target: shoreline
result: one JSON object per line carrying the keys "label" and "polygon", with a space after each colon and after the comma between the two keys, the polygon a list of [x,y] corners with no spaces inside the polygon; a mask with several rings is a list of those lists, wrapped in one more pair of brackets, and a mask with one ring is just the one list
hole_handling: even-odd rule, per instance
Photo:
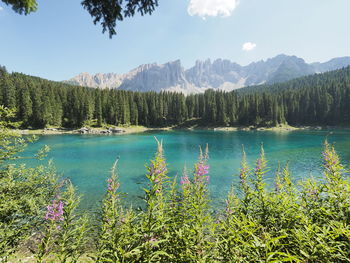
{"label": "shoreline", "polygon": [[300,130],[321,130],[344,129],[349,129],[349,127],[345,127],[327,126],[324,127],[320,126],[303,126],[297,127],[286,125],[281,125],[274,127],[252,127],[254,126],[246,127],[203,127],[199,126],[187,127],[167,127],[153,128],[142,126],[130,126],[126,127],[120,126],[113,126],[106,128],[83,127],[78,129],[73,129],[58,127],[54,128],[34,129],[12,129],[12,131],[17,132],[22,135],[50,135],[73,134],[100,135],[120,135],[137,133],[141,133],[149,131],[157,131],[186,130],[190,131],[195,130],[202,130],[225,131],[273,131],[284,132]]}

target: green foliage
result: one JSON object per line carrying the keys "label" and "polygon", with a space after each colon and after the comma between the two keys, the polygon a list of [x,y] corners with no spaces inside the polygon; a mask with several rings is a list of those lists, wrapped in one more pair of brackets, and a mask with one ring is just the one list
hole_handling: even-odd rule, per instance
{"label": "green foliage", "polygon": [[[158,0],[130,0],[125,4],[121,1],[99,0],[83,0],[81,3],[82,5],[89,13],[92,16],[94,24],[101,23],[103,29],[102,32],[104,33],[108,31],[110,38],[116,34],[116,21],[122,21],[126,17],[131,17],[138,13],[142,15],[148,14],[152,14],[158,4]],[[36,0],[0,0],[8,5],[12,6],[13,10],[18,13],[27,15],[37,10],[38,5]]]}
{"label": "green foliage", "polygon": [[[47,166],[41,166],[34,168],[28,168],[24,165],[8,163],[9,161],[22,158],[17,154],[24,150],[28,142],[33,141],[33,138],[22,138],[20,135],[8,130],[6,127],[11,126],[10,119],[14,116],[14,111],[0,106],[0,260],[5,261],[18,247],[23,242],[34,233],[36,228],[41,224],[42,213],[42,209],[48,201],[58,190],[58,185],[55,171],[51,163]],[[42,159],[47,149],[43,149],[38,153],[37,157]]]}
{"label": "green foliage", "polygon": [[94,24],[101,22],[103,30],[102,32],[104,33],[108,30],[110,38],[117,33],[115,29],[116,25],[116,21],[122,21],[125,17],[129,17],[134,16],[136,12],[140,13],[141,15],[148,14],[152,14],[155,8],[158,4],[158,0],[129,0],[126,5],[122,5],[122,1],[95,0],[83,0],[82,3],[83,7],[89,12],[93,19]]}
{"label": "green foliage", "polygon": [[133,210],[124,210],[122,207],[119,190],[119,184],[116,172],[117,164],[118,159],[114,165],[111,172],[111,176],[108,180],[108,184],[106,196],[102,202],[101,216],[100,216],[98,229],[96,255],[94,258],[96,262],[132,262],[129,260],[139,253],[138,245],[140,245],[135,238],[138,234],[136,230],[136,223],[135,225],[136,216]]}
{"label": "green foliage", "polygon": [[[228,199],[220,236],[219,248],[224,262],[281,262],[285,261],[292,262],[350,262],[349,244],[349,214],[344,211],[349,211],[349,181],[345,179],[346,174],[344,167],[340,165],[339,158],[334,149],[326,142],[323,154],[324,158],[325,177],[330,178],[325,181],[306,180],[300,183],[300,188],[294,186],[291,182],[287,164],[283,171],[277,170],[275,187],[275,191],[269,191],[264,187],[262,180],[264,173],[263,151],[257,162],[257,166],[253,172],[246,169],[241,169],[241,186],[239,190],[243,190],[243,198],[237,198],[231,192]],[[244,179],[248,177],[252,178],[249,184]],[[243,160],[243,167],[246,167]]]}
{"label": "green foliage", "polygon": [[20,14],[24,14],[27,15],[32,12],[35,12],[37,9],[37,4],[36,0],[3,0],[1,1],[8,5],[11,5],[14,11]]}
{"label": "green foliage", "polygon": [[63,263],[69,262],[73,263],[77,262],[85,250],[87,240],[88,222],[87,215],[78,215],[77,210],[78,204],[79,206],[80,197],[76,196],[75,190],[73,186],[70,182],[67,182],[65,191],[56,197],[51,204],[47,206],[45,221],[41,226],[40,233],[37,238],[40,240],[38,247],[34,252],[37,262],[46,262],[52,260]]}

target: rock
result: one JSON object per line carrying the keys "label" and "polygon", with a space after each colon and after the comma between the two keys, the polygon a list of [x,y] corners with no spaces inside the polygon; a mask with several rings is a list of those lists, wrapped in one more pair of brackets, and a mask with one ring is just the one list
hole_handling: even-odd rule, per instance
{"label": "rock", "polygon": [[84,72],[67,81],[63,81],[68,84],[77,85],[91,87],[104,89],[105,88],[118,88],[122,82],[122,81],[125,77],[125,74],[108,73],[102,74],[104,73],[98,73],[94,75],[90,75],[89,73]]}
{"label": "rock", "polygon": [[91,130],[89,128],[83,127],[79,129],[78,132],[82,134],[85,134],[90,132]]}
{"label": "rock", "polygon": [[149,64],[141,65],[125,74],[108,73],[104,74],[100,73],[93,75],[86,73],[82,73],[75,77],[65,82],[76,85],[103,88],[114,88],[135,91],[177,91],[185,94],[194,93],[201,93],[208,89],[216,89],[228,91],[246,86],[257,85],[265,83],[272,83],[283,82],[296,77],[338,69],[350,64],[350,57],[336,58],[324,63],[316,63],[308,64],[302,59],[295,56],[288,56],[282,54],[269,59],[251,63],[249,65],[243,66],[225,59],[217,59],[212,62],[208,59],[204,61],[198,60],[193,67],[186,70],[182,67],[180,60],[173,61],[163,64]]}
{"label": "rock", "polygon": [[113,127],[109,128],[109,131],[112,133],[123,133],[126,131],[124,129],[118,128],[111,128]]}

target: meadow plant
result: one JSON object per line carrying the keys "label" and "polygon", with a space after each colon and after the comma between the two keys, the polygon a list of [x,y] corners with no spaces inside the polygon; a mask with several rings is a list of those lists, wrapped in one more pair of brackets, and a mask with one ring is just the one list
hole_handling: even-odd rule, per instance
{"label": "meadow plant", "polygon": [[211,215],[211,212],[209,204],[209,196],[208,185],[210,182],[208,161],[209,157],[208,145],[207,144],[204,153],[200,147],[199,159],[195,165],[192,178],[188,176],[186,169],[185,168],[180,182],[181,186],[181,222],[181,229],[178,230],[181,240],[178,255],[174,255],[178,258],[178,262],[207,262],[214,259],[216,250],[214,245],[215,239],[214,235],[215,229],[214,219]]}
{"label": "meadow plant", "polygon": [[73,263],[77,262],[85,250],[87,238],[88,226],[88,220],[86,215],[80,215],[77,211],[80,201],[80,197],[76,195],[74,186],[68,180],[64,186],[66,188],[47,206],[44,218],[43,228],[38,238],[40,241],[38,247],[34,252],[37,260],[37,262],[46,262],[50,261],[64,263],[69,262]]}
{"label": "meadow plant", "polygon": [[137,238],[137,231],[135,222],[135,215],[132,209],[128,210],[124,210],[121,203],[121,194],[119,191],[120,184],[118,180],[117,172],[117,167],[118,159],[114,164],[111,171],[111,176],[107,181],[107,189],[105,197],[102,203],[101,213],[98,231],[97,239],[96,256],[91,257],[97,262],[133,262],[139,253],[138,247],[139,245]]}
{"label": "meadow plant", "polygon": [[[347,175],[344,167],[340,164],[339,157],[331,146],[326,142],[324,148],[323,156],[325,181],[308,179],[301,182],[296,187],[292,182],[287,164],[283,169],[277,169],[274,191],[265,189],[264,177],[267,171],[263,148],[253,173],[246,175],[246,158],[244,152],[240,174],[241,183],[238,190],[249,194],[244,194],[241,199],[234,196],[232,189],[228,196],[226,209],[219,233],[218,249],[221,262],[350,262],[349,247],[350,243],[349,234],[349,216],[345,211],[349,211],[348,207],[349,197],[349,181],[345,179]],[[246,177],[250,177],[251,187],[246,183]]]}
{"label": "meadow plant", "polygon": [[147,167],[147,172],[146,176],[148,180],[149,188],[144,188],[146,207],[141,216],[141,232],[143,236],[143,243],[141,247],[141,257],[139,258],[140,262],[156,262],[169,260],[170,256],[165,250],[168,235],[166,234],[168,231],[167,224],[168,220],[166,211],[168,202],[166,193],[165,192],[169,184],[169,178],[167,175],[168,171],[164,154],[162,142],[157,140],[157,151],[154,158]]}
{"label": "meadow plant", "polygon": [[[42,209],[56,193],[59,185],[55,170],[51,162],[46,166],[40,166],[33,168],[28,168],[23,164],[10,162],[16,160],[25,159],[19,155],[26,147],[28,143],[32,142],[36,139],[32,137],[23,138],[20,134],[8,129],[17,127],[16,123],[11,122],[16,111],[0,106],[0,262],[6,262],[11,254],[18,250],[18,248],[28,241],[28,239],[34,235],[36,230],[42,222]],[[42,159],[47,151],[47,147],[44,149],[40,150],[38,154],[32,158]]]}

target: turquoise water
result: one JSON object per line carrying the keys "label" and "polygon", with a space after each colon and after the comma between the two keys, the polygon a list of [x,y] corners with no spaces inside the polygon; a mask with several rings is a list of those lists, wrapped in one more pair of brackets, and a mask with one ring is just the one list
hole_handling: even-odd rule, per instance
{"label": "turquoise water", "polygon": [[[270,184],[279,161],[283,163],[289,161],[293,179],[298,180],[309,176],[320,177],[322,143],[327,135],[330,142],[336,142],[336,148],[344,163],[350,163],[350,130],[334,130],[330,135],[328,131],[299,131],[283,132],[261,131],[237,131],[233,132],[219,131],[162,131],[123,135],[55,135],[41,136],[37,142],[29,146],[28,150],[23,154],[27,155],[32,154],[44,145],[49,145],[51,149],[48,158],[53,159],[58,172],[72,181],[83,196],[82,206],[89,209],[95,209],[102,198],[106,188],[106,179],[115,160],[119,155],[118,172],[121,184],[121,191],[126,193],[126,203],[138,204],[141,202],[142,188],[147,185],[145,174],[145,166],[154,155],[156,149],[155,136],[163,141],[170,177],[180,175],[185,164],[191,170],[198,157],[199,145],[204,146],[208,142],[210,154],[210,188],[211,194],[218,204],[223,201],[232,182],[238,183],[238,171],[241,159],[241,145],[244,144],[251,166],[259,154],[260,144],[263,143],[270,170],[266,178],[268,184]],[[36,165],[40,161],[31,161],[30,165]]]}

